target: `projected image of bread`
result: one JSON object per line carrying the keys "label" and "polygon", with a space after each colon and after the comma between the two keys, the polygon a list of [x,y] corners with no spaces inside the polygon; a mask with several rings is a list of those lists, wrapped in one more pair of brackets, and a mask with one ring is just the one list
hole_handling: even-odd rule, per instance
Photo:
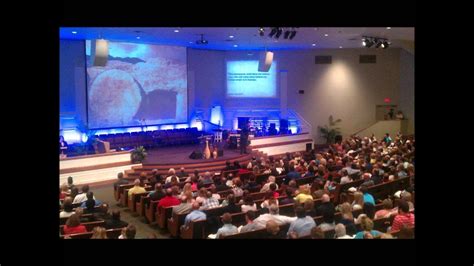
{"label": "projected image of bread", "polygon": [[90,110],[89,117],[95,117],[95,124],[100,124],[102,127],[124,125],[128,125],[139,108],[142,99],[140,89],[130,74],[124,71],[114,69],[105,71],[97,76],[91,86],[89,93],[89,102]]}

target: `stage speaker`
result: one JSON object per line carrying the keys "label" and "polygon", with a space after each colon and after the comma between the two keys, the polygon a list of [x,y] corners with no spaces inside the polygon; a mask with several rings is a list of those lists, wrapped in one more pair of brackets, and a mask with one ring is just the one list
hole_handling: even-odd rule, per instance
{"label": "stage speaker", "polygon": [[202,159],[203,157],[203,155],[201,151],[194,151],[190,154],[189,158],[192,159]]}
{"label": "stage speaker", "polygon": [[109,51],[108,50],[108,41],[107,41],[103,39],[98,39],[100,40],[92,41],[91,44],[91,57],[93,66],[106,66],[108,58]]}
{"label": "stage speaker", "polygon": [[258,71],[261,72],[268,72],[272,64],[273,58],[273,52],[264,51],[266,52],[260,52],[260,57]]}
{"label": "stage speaker", "polygon": [[223,157],[224,155],[224,150],[223,149],[219,149],[218,152],[218,157]]}
{"label": "stage speaker", "polygon": [[306,146],[306,152],[310,152],[311,151],[313,147],[312,148],[312,143],[307,143]]}
{"label": "stage speaker", "polygon": [[280,119],[280,133],[283,134],[287,134],[288,132],[288,120],[284,119]]}

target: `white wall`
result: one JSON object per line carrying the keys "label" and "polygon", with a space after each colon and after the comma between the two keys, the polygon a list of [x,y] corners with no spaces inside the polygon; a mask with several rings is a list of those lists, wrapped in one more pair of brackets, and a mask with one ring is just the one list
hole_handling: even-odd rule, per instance
{"label": "white wall", "polygon": [[[319,137],[317,126],[326,124],[329,115],[342,119],[340,126],[344,137],[375,123],[375,105],[384,104],[384,99],[388,97],[392,99],[392,104],[399,105],[400,93],[400,70],[407,71],[401,63],[405,63],[400,56],[400,49],[389,49],[383,50],[369,49],[314,49],[312,50],[286,51],[274,51],[274,60],[278,61],[278,72],[287,71],[287,105],[302,115],[313,127],[312,135],[316,143],[324,142]],[[223,105],[224,110],[235,108],[280,108],[280,101],[262,100],[254,100],[248,103],[244,100],[234,101],[225,98],[225,59],[258,59],[258,52],[253,52],[253,56],[249,56],[247,51],[238,52],[206,51],[189,49],[188,54],[189,70],[195,71],[195,106],[189,108],[202,108],[208,113],[213,104],[219,103]],[[359,58],[361,54],[377,54],[377,64],[359,64]],[[332,55],[332,64],[326,65],[315,65],[315,55]],[[298,94],[298,90],[304,90],[305,94]],[[405,106],[413,106],[413,103],[406,103]]]}
{"label": "white wall", "polygon": [[402,110],[405,116],[408,120],[407,130],[407,134],[413,134],[414,132],[415,115],[414,112],[414,92],[415,88],[414,79],[414,73],[415,69],[414,60],[414,55],[409,53],[405,50],[401,50],[400,55],[400,100],[399,109]]}

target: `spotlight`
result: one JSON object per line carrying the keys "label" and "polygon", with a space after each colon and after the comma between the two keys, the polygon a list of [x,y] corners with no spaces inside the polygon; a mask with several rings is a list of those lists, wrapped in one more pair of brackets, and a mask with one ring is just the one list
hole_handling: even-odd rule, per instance
{"label": "spotlight", "polygon": [[272,28],[270,34],[269,32],[269,37],[273,37],[277,32],[277,28]]}
{"label": "spotlight", "polygon": [[264,29],[265,28],[261,27],[260,26],[259,31],[260,36],[264,36]]}
{"label": "spotlight", "polygon": [[288,39],[291,32],[288,30],[286,31],[285,31],[284,35],[284,39]]}
{"label": "spotlight", "polygon": [[386,40],[382,42],[384,43],[381,44],[381,48],[384,49],[388,48],[389,44]]}
{"label": "spotlight", "polygon": [[276,38],[278,39],[282,33],[284,31],[280,28],[279,27],[276,34],[275,37]]}
{"label": "spotlight", "polygon": [[291,40],[295,37],[296,33],[296,30],[292,30],[290,34],[289,39]]}
{"label": "spotlight", "polygon": [[368,37],[364,37],[362,42],[362,46],[363,45],[368,48],[372,47],[374,44],[374,40]]}
{"label": "spotlight", "polygon": [[375,48],[379,48],[382,44],[382,41],[377,39],[376,41],[376,45]]}

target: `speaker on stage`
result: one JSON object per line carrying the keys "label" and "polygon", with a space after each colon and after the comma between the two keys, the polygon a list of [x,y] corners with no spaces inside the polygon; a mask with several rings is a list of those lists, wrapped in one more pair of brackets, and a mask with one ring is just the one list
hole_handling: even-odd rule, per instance
{"label": "speaker on stage", "polygon": [[260,53],[260,57],[258,71],[261,72],[268,72],[272,64],[273,58],[273,52],[266,51]]}
{"label": "speaker on stage", "polygon": [[189,158],[192,159],[202,159],[203,157],[203,155],[201,151],[194,151],[190,154]]}

